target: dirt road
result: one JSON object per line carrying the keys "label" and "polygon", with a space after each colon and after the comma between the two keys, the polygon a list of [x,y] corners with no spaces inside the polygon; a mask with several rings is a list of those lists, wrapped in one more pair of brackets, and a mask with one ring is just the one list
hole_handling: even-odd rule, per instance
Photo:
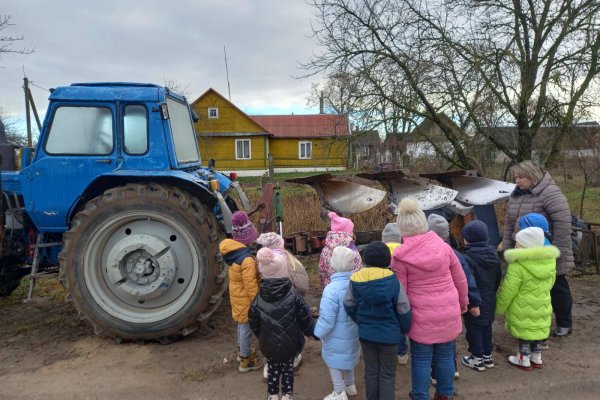
{"label": "dirt road", "polygon": [[[94,337],[90,327],[83,322],[78,322],[70,305],[57,302],[4,305],[0,310],[0,399],[46,400],[93,399],[161,400],[168,399],[194,400],[217,399],[261,399],[266,397],[266,388],[261,379],[261,372],[238,373],[234,350],[235,326],[229,315],[228,304],[224,304],[205,327],[182,340],[169,345],[128,343],[117,345],[111,340]],[[515,350],[515,343],[497,320],[495,335],[497,368],[483,372],[476,372],[459,365],[460,378],[456,383],[459,399],[600,399],[600,277],[588,276],[570,279],[574,296],[574,333],[567,339],[549,341],[550,349],[544,353],[545,369],[525,372],[509,366],[504,359]],[[297,372],[294,398],[300,400],[321,399],[332,390],[328,372],[320,357],[320,344],[309,340],[304,353],[304,362]],[[405,400],[410,389],[410,366],[397,366],[396,396]],[[356,371],[359,399],[363,399],[362,360]],[[458,343],[459,354],[465,354],[466,344],[462,336]],[[310,305],[318,305],[318,297],[315,292],[309,299]]]}

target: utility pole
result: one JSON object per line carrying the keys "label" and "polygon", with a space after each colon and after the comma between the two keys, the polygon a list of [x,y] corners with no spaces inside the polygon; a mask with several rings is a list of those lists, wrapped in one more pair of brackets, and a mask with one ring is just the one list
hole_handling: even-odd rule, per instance
{"label": "utility pole", "polygon": [[33,112],[39,132],[41,132],[41,123],[29,86],[29,81],[27,77],[23,77],[24,85],[23,87],[25,95],[26,109],[27,140],[27,146],[32,148],[32,139],[31,116],[30,107]]}
{"label": "utility pole", "polygon": [[230,84],[228,72],[228,65],[227,60],[226,49],[224,45],[224,56],[226,72],[227,83],[228,91],[228,95],[229,101],[231,101],[231,97]]}
{"label": "utility pole", "polygon": [[30,103],[29,98],[30,100],[29,87],[29,81],[27,77],[23,77],[24,82],[24,86],[23,86],[25,94],[26,115],[27,137],[27,143],[28,147],[32,147],[32,135],[31,126],[30,107]]}

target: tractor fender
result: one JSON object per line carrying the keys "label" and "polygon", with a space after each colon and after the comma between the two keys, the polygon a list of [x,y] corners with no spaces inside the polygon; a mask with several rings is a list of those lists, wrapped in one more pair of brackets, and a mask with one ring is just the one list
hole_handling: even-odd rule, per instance
{"label": "tractor fender", "polygon": [[[218,203],[222,208],[226,206],[223,197],[220,193],[211,191],[207,181],[184,171],[174,170],[166,171],[119,170],[100,175],[90,183],[77,199],[71,207],[68,214],[67,227],[73,218],[85,205],[90,200],[100,195],[106,191],[112,188],[130,183],[135,183],[154,182],[162,184],[167,184],[188,192],[196,197],[204,204],[213,209]],[[222,212],[225,227],[231,227],[231,212]]]}

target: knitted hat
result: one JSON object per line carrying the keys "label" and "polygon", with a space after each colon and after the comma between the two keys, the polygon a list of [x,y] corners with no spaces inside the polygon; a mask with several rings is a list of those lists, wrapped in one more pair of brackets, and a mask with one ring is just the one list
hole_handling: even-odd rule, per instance
{"label": "knitted hat", "polygon": [[355,255],[354,251],[346,247],[342,246],[338,246],[333,250],[330,262],[333,269],[338,272],[345,272],[352,271],[354,267],[354,259]]}
{"label": "knitted hat", "polygon": [[381,267],[386,268],[390,265],[391,261],[391,256],[389,248],[383,242],[379,241],[373,241],[367,245],[363,253],[363,261],[366,266]]}
{"label": "knitted hat", "polygon": [[264,278],[280,278],[289,277],[289,274],[287,260],[283,255],[279,255],[275,253],[267,247],[262,247],[257,253],[257,259],[259,263],[259,270]]}
{"label": "knitted hat", "polygon": [[528,227],[518,232],[515,237],[516,241],[520,245],[525,248],[538,247],[544,246],[544,233],[542,229],[537,227]]}
{"label": "knitted hat", "polygon": [[478,220],[473,220],[475,221],[470,222],[463,227],[461,231],[463,238],[470,243],[474,243],[488,241],[488,228],[486,224],[482,221]]}
{"label": "knitted hat", "polygon": [[415,199],[408,197],[401,200],[398,205],[397,208],[398,213],[397,220],[402,236],[405,237],[419,235],[427,232],[429,229],[425,215],[418,205]]}
{"label": "knitted hat", "polygon": [[262,233],[258,238],[256,242],[263,247],[267,247],[271,249],[284,249],[284,241],[282,237],[278,234],[274,232]]}
{"label": "knitted hat", "polygon": [[445,241],[449,239],[449,223],[445,218],[440,215],[436,214],[430,214],[427,219],[427,222],[430,230],[434,232],[441,238]]}
{"label": "knitted hat", "polygon": [[546,237],[545,240],[544,245],[550,245],[550,242],[548,238],[551,238],[551,235],[549,231],[549,225],[547,220],[542,214],[536,213],[529,213],[518,219],[519,228],[522,229],[529,227],[537,227],[543,230]]}
{"label": "knitted hat", "polygon": [[239,242],[248,246],[255,240],[257,236],[257,232],[256,228],[248,218],[248,215],[243,211],[236,211],[232,216],[232,235],[233,239]]}
{"label": "knitted hat", "polygon": [[382,240],[384,243],[393,242],[400,243],[401,239],[401,236],[400,229],[397,223],[387,223],[382,232]]}
{"label": "knitted hat", "polygon": [[335,212],[330,212],[327,214],[331,222],[331,231],[340,232],[346,232],[351,234],[353,233],[354,225],[350,219],[338,216]]}

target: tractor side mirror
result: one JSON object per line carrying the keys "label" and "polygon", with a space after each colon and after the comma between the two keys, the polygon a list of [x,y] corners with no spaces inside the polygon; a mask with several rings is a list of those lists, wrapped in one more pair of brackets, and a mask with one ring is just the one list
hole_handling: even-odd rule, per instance
{"label": "tractor side mirror", "polygon": [[193,109],[191,109],[191,113],[193,122],[196,123],[199,121],[199,117],[195,110]]}

